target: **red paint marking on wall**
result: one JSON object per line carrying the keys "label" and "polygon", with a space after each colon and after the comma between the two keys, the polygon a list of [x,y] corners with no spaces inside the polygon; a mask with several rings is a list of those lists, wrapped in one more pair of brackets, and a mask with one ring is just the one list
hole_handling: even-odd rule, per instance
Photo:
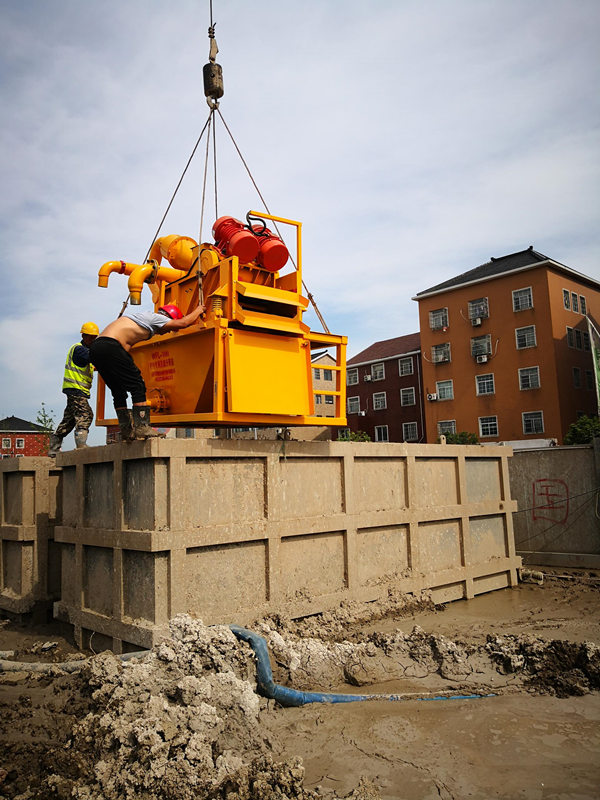
{"label": "red paint marking on wall", "polygon": [[561,479],[539,479],[532,482],[532,520],[540,519],[549,520],[558,523],[563,523],[567,520],[569,513],[569,486]]}

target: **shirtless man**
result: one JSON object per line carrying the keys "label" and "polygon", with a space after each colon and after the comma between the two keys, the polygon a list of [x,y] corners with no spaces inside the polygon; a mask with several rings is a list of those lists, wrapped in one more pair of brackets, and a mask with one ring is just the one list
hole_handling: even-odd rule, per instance
{"label": "shirtless man", "polygon": [[[203,304],[185,316],[176,305],[164,305],[157,312],[130,310],[125,314],[112,322],[99,334],[90,347],[90,360],[112,393],[115,410],[117,414],[122,439],[126,441],[162,436],[149,425],[150,417],[150,410],[146,403],[146,388],[142,375],[129,352],[132,346],[155,335],[186,328],[195,323],[205,310]],[[127,406],[127,393],[131,394],[133,408],[131,413]]]}

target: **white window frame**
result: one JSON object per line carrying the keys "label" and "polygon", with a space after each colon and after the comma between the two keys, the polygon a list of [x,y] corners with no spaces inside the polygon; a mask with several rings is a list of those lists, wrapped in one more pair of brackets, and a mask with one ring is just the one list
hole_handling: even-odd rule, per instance
{"label": "white window frame", "polygon": [[[540,433],[544,433],[544,425],[543,410],[538,411],[522,412],[522,423],[523,435],[539,435]],[[526,421],[533,421],[533,415],[540,415],[535,417],[541,421],[541,427],[538,431],[534,424],[534,430],[526,430]]]}
{"label": "white window frame", "polygon": [[313,368],[313,376],[315,380],[320,380],[321,378],[321,373],[320,368],[315,368],[317,367]]}
{"label": "white window frame", "polygon": [[387,395],[385,391],[381,392],[373,393],[372,397],[373,409],[374,411],[379,410],[383,410],[387,409]]}
{"label": "white window frame", "polygon": [[440,363],[451,363],[451,347],[449,342],[442,343],[432,346],[431,351],[432,362],[435,364]]}
{"label": "white window frame", "polygon": [[456,434],[456,420],[439,420],[437,426],[438,436],[452,434]]}
{"label": "white window frame", "polygon": [[577,292],[572,291],[571,294],[571,308],[574,313],[579,313],[579,300]]}
{"label": "white window frame", "polygon": [[[347,414],[356,414],[360,413],[360,397],[358,396],[347,397]],[[354,409],[353,406],[357,406]]]}
{"label": "white window frame", "polygon": [[580,313],[584,316],[588,315],[587,314],[587,302],[585,296],[581,295],[579,296],[580,306]]}
{"label": "white window frame", "polygon": [[11,447],[11,439],[8,437],[3,437],[2,440],[2,449],[6,449]]}
{"label": "white window frame", "polygon": [[570,291],[566,289],[562,288],[563,296],[563,305],[566,310],[570,310],[571,309],[570,298]]}
{"label": "white window frame", "polygon": [[583,335],[583,350],[588,352],[591,350],[590,343],[590,337],[589,332],[584,331],[582,335]]}
{"label": "white window frame", "polygon": [[487,334],[475,337],[471,337],[471,354],[473,357],[481,355],[491,355],[492,346],[491,343],[491,334]]}
{"label": "white window frame", "polygon": [[371,365],[371,375],[372,381],[379,381],[385,379],[385,365],[382,361]]}
{"label": "white window frame", "polygon": [[[399,375],[402,376],[410,375],[414,374],[414,364],[412,356],[408,356],[399,359]],[[411,368],[408,370],[404,370],[405,366],[409,366]]]}
{"label": "white window frame", "polygon": [[[537,340],[536,329],[535,325],[530,325],[515,329],[515,337],[516,349],[519,350],[529,349],[537,346]],[[533,336],[533,344],[524,344],[523,346],[519,346],[519,334],[525,331],[532,332]],[[529,334],[522,334],[528,338]]]}
{"label": "white window frame", "polygon": [[[484,374],[475,376],[476,388],[476,396],[486,396],[495,394],[495,380],[494,373],[488,373]],[[491,390],[482,390],[482,384],[491,384]]]}
{"label": "white window frame", "polygon": [[315,403],[317,404],[321,404],[323,401],[323,395],[321,394],[316,394],[314,395],[315,399]]}
{"label": "white window frame", "polygon": [[489,316],[489,303],[487,297],[483,297],[468,301],[468,314],[469,320],[478,319],[476,318],[487,319]]}
{"label": "white window frame", "polygon": [[20,437],[15,439],[15,448],[18,449],[24,449],[25,447],[25,439]]}
{"label": "white window frame", "polygon": [[[406,422],[402,423],[402,434],[404,442],[418,441],[418,425],[416,421],[412,422]],[[414,435],[407,435],[407,433],[410,429],[411,433],[414,429]]]}
{"label": "white window frame", "polygon": [[327,368],[323,368],[323,380],[328,381],[332,381],[333,379],[333,374],[332,370]]}
{"label": "white window frame", "polygon": [[331,395],[325,395],[324,400],[326,405],[327,404],[334,404],[334,397]]}
{"label": "white window frame", "polygon": [[401,406],[411,406],[416,405],[416,395],[415,386],[401,388],[400,393]]}
{"label": "white window frame", "polygon": [[359,384],[358,368],[351,368],[347,369],[346,382],[348,386],[355,385]]}
{"label": "white window frame", "polygon": [[566,326],[567,342],[567,346],[570,348],[575,348],[575,343],[574,330],[571,326]]}
{"label": "white window frame", "polygon": [[442,330],[449,327],[449,321],[448,310],[447,306],[442,308],[436,309],[429,312],[429,324],[431,330]]}
{"label": "white window frame", "polygon": [[[498,419],[497,415],[487,415],[478,418],[479,434],[480,438],[497,437],[499,433]],[[495,425],[495,432],[489,432],[489,428]],[[488,432],[484,433],[484,424]]]}
{"label": "white window frame", "polygon": [[[448,380],[438,381],[436,383],[436,390],[438,401],[454,400],[453,378]],[[444,384],[449,384],[449,396],[448,394],[447,387],[441,388]]]}
{"label": "white window frame", "polygon": [[[532,287],[528,286],[512,291],[512,295],[513,311],[516,312],[522,311],[530,309],[534,307],[533,300],[533,294]],[[520,296],[523,293],[528,293],[528,297],[529,305],[521,305]]]}
{"label": "white window frame", "polygon": [[[536,365],[531,367],[519,368],[518,373],[519,391],[528,391],[540,388],[540,379],[539,366]],[[525,377],[530,384],[531,373],[534,371],[537,376],[537,385],[532,385],[524,386],[524,381]]]}
{"label": "white window frame", "polygon": [[577,328],[574,329],[575,344],[575,348],[579,350],[583,350],[583,338],[582,331]]}
{"label": "white window frame", "polygon": [[[374,427],[375,441],[378,442],[389,442],[389,436],[388,425],[380,425]],[[384,432],[385,435],[382,437],[379,432]]]}

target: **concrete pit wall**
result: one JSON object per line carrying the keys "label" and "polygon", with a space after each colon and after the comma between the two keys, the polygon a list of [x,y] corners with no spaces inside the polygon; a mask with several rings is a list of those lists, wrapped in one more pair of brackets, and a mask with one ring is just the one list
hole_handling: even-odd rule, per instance
{"label": "concrete pit wall", "polygon": [[0,460],[0,610],[19,615],[50,610],[52,601],[60,598],[60,553],[54,539],[54,532],[57,519],[61,516],[61,470],[56,467],[53,460],[45,457],[24,457]]}
{"label": "concrete pit wall", "polygon": [[512,495],[518,500],[519,512],[513,516],[516,548],[526,565],[600,569],[600,522],[598,500],[600,481],[600,439],[595,439],[595,446],[550,447],[538,450],[516,451],[510,462],[510,479]]}
{"label": "concrete pit wall", "polygon": [[62,598],[55,608],[56,615],[72,624],[78,644],[112,648],[117,651],[152,646],[171,617],[183,611],[202,618],[205,623],[247,623],[259,615],[281,612],[299,616],[326,610],[345,600],[371,601],[386,596],[390,585],[408,594],[431,588],[435,602],[447,602],[516,584],[520,560],[515,554],[508,470],[509,448],[326,442],[276,442],[197,440],[160,440],[67,452],[57,457],[63,469],[63,518],[55,533],[62,547]]}

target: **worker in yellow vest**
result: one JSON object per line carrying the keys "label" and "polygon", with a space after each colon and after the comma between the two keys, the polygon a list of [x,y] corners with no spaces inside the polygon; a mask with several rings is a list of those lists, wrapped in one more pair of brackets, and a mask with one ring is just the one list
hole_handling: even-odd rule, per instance
{"label": "worker in yellow vest", "polygon": [[93,412],[89,402],[94,369],[90,362],[89,347],[99,334],[99,328],[94,322],[85,322],[81,329],[82,338],[80,342],[71,346],[67,354],[62,390],[67,397],[67,403],[62,420],[50,438],[49,456],[54,458],[60,450],[63,439],[74,429],[74,437],[77,448],[86,447],[88,432],[93,419]]}

